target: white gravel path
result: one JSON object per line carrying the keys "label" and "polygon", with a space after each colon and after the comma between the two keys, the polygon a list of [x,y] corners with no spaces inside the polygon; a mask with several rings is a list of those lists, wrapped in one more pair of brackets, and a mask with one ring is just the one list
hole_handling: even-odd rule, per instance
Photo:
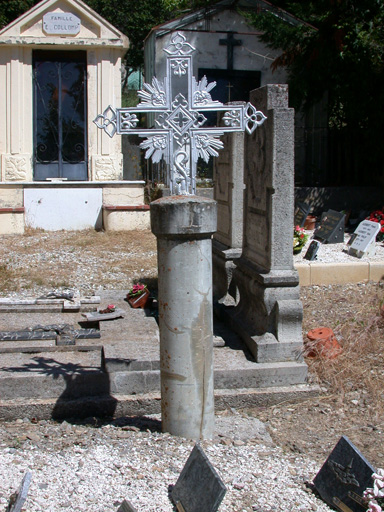
{"label": "white gravel path", "polygon": [[[34,426],[27,420],[0,424],[0,509],[5,510],[9,497],[19,486],[26,471],[32,471],[32,482],[23,510],[32,512],[43,511],[74,510],[92,512],[116,511],[123,499],[128,499],[138,512],[163,512],[175,510],[168,496],[168,486],[174,485],[194,446],[193,441],[130,426],[119,426],[117,422],[96,428],[88,425],[56,424],[45,420]],[[309,490],[304,482],[311,481],[321,467],[302,455],[286,454],[273,444],[264,427],[257,419],[231,413],[217,418],[217,436],[211,441],[203,441],[200,445],[225,484],[227,490],[219,512],[284,512],[291,511],[308,512],[313,511],[324,512],[332,510]],[[9,432],[14,433],[14,439],[10,443]]]}

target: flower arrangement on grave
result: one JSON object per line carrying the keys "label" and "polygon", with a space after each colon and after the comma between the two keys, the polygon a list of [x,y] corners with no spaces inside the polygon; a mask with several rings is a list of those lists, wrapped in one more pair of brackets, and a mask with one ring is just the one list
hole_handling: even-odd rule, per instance
{"label": "flower arrangement on grave", "polygon": [[147,285],[139,283],[138,283],[134,285],[133,286],[128,292],[128,294],[131,298],[140,296],[141,295],[147,290]]}
{"label": "flower arrangement on grave", "polygon": [[376,210],[372,212],[371,213],[366,219],[371,221],[380,223],[381,227],[381,229],[377,235],[376,240],[379,241],[384,241],[384,208],[381,210]]}
{"label": "flower arrangement on grave", "polygon": [[300,227],[301,226],[297,225],[294,227],[293,242],[293,253],[296,254],[300,253],[301,251],[308,239],[309,235],[305,233],[305,229]]}
{"label": "flower arrangement on grave", "polygon": [[384,470],[379,468],[375,474],[374,472],[372,476],[373,482],[373,488],[367,488],[364,492],[363,497],[368,506],[367,512],[384,512]]}
{"label": "flower arrangement on grave", "polygon": [[116,308],[117,307],[113,304],[109,304],[105,309],[99,311],[100,314],[106,314],[115,312]]}
{"label": "flower arrangement on grave", "polygon": [[150,293],[146,285],[141,283],[137,283],[129,290],[127,295],[127,299],[131,307],[136,308],[145,308],[149,299]]}

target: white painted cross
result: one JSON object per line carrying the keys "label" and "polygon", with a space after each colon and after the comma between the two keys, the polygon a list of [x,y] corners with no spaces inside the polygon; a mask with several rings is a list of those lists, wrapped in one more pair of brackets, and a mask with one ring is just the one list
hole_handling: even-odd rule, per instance
{"label": "white painted cross", "polygon": [[[199,156],[207,163],[211,156],[218,156],[218,150],[223,148],[223,143],[218,138],[226,132],[246,131],[250,134],[267,118],[251,104],[231,106],[225,106],[221,102],[212,100],[210,92],[215,86],[216,82],[208,83],[205,76],[198,83],[192,73],[192,54],[196,50],[179,31],[164,50],[167,54],[167,75],[162,83],[154,77],[151,84],[143,83],[143,89],[138,92],[141,101],[137,107],[129,108],[115,108],[108,106],[94,121],[97,126],[102,129],[111,137],[115,134],[136,134],[147,139],[139,145],[146,150],[145,158],[151,158],[155,164],[164,158],[168,166],[168,177],[171,194],[194,194],[196,190],[196,167]],[[225,111],[222,127],[203,127],[206,119],[202,112],[213,112]],[[151,129],[138,128],[138,113],[155,113],[155,127]]]}

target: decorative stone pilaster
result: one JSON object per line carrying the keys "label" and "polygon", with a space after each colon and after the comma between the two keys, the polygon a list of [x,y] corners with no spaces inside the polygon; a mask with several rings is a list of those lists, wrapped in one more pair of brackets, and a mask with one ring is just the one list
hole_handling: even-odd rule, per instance
{"label": "decorative stone pilaster", "polygon": [[[214,235],[213,244],[213,290],[214,302],[219,304],[232,305],[236,303],[238,294],[232,278],[235,262],[241,255],[242,250],[243,230],[244,174],[244,143],[245,133],[226,133],[221,137],[224,147],[214,161],[213,171],[214,191],[214,198],[218,204],[218,222],[217,231]],[[226,105],[241,105],[245,102],[233,102]],[[219,125],[224,114],[219,114]]]}

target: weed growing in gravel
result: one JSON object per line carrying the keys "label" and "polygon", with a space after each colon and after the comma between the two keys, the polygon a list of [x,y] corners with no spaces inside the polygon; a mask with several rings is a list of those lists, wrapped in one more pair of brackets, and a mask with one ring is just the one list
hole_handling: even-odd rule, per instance
{"label": "weed growing in gravel", "polygon": [[[352,392],[359,392],[361,397],[367,407],[368,414],[376,420],[384,408],[384,398],[382,392],[384,385],[384,352],[383,348],[384,338],[384,318],[380,310],[380,302],[384,294],[384,282],[377,285],[362,285],[360,294],[356,293],[356,288],[348,293],[340,286],[332,286],[333,294],[327,294],[328,298],[322,300],[331,300],[334,304],[340,302],[344,308],[343,314],[333,321],[332,317],[328,317],[326,324],[322,320],[321,324],[332,328],[342,348],[342,353],[336,358],[332,360],[320,357],[314,359],[308,358],[306,360],[312,373],[316,375],[318,382],[330,392],[339,398],[341,404],[344,400],[345,396]],[[316,301],[312,304],[307,306],[306,317],[311,313],[310,308],[316,308]],[[321,288],[318,292],[318,300],[321,301]],[[329,311],[332,311],[332,304],[329,304]]]}
{"label": "weed growing in gravel", "polygon": [[2,263],[4,264],[0,264],[0,292],[13,291],[15,290],[15,286],[16,286],[15,282],[13,281],[14,275],[13,271],[10,269],[7,263]]}

